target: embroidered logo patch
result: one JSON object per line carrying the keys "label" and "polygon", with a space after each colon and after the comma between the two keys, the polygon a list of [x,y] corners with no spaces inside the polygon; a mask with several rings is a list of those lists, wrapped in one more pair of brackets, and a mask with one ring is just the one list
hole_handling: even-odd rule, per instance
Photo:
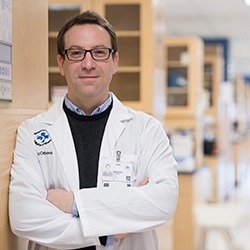
{"label": "embroidered logo patch", "polygon": [[35,139],[34,141],[36,145],[42,146],[47,144],[52,141],[51,140],[49,133],[48,134],[47,130],[41,130],[39,131],[35,133],[34,132]]}

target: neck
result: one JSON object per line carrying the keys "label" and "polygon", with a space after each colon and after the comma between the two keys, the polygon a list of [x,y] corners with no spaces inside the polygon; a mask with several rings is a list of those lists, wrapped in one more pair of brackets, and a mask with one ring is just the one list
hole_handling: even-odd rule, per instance
{"label": "neck", "polygon": [[90,99],[86,98],[77,99],[71,98],[68,94],[68,99],[76,106],[83,111],[84,111],[87,116],[91,115],[93,111],[101,105],[108,99],[109,95],[107,94],[108,95],[104,98],[97,99],[89,98]]}

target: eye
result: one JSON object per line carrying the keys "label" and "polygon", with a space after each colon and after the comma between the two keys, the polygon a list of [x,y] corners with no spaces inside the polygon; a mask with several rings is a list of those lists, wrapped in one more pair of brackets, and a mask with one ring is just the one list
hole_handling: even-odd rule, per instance
{"label": "eye", "polygon": [[94,55],[94,56],[99,57],[105,57],[107,54],[107,49],[96,49],[92,51]]}
{"label": "eye", "polygon": [[82,57],[83,56],[83,52],[80,50],[69,50],[70,56],[70,57],[79,58],[77,57]]}

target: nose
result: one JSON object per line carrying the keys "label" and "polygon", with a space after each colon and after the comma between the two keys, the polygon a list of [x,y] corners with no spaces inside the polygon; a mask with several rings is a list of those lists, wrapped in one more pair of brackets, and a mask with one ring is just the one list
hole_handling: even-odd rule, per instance
{"label": "nose", "polygon": [[85,55],[85,58],[81,61],[81,65],[83,69],[84,68],[88,70],[89,70],[96,67],[96,62],[92,57],[90,51],[87,51]]}

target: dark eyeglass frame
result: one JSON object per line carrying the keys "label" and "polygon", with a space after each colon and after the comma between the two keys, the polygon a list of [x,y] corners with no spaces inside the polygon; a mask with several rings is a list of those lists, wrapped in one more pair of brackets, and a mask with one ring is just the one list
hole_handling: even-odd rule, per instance
{"label": "dark eyeglass frame", "polygon": [[[91,55],[92,59],[94,59],[96,61],[104,61],[109,59],[111,54],[114,54],[115,52],[115,50],[111,48],[96,48],[89,50],[74,48],[71,48],[64,50],[64,55],[66,55],[67,59],[70,61],[81,61],[85,59],[87,53],[89,52]],[[108,53],[107,57],[103,58],[99,59],[101,58],[96,58],[94,57],[92,52],[95,51],[101,50],[103,49],[108,50],[109,53]],[[73,59],[69,57],[68,52],[69,51],[73,51],[71,50],[79,51],[83,52],[83,57],[79,59]]]}

